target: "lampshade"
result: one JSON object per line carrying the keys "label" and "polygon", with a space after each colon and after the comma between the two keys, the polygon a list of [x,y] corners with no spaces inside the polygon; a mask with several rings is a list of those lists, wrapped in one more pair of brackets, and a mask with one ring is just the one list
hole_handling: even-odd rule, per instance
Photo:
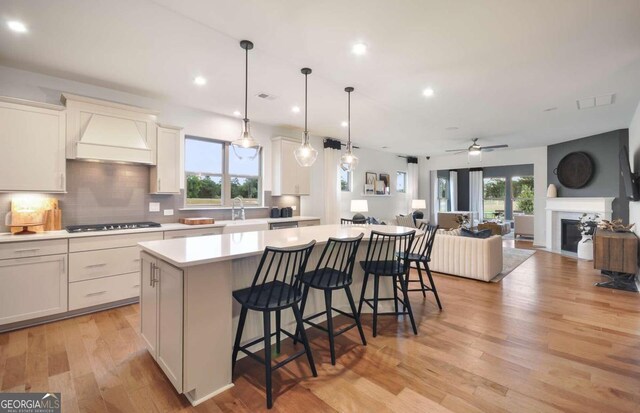
{"label": "lampshade", "polygon": [[351,200],[351,212],[357,213],[362,212],[368,212],[368,204],[367,200]]}
{"label": "lampshade", "polygon": [[425,209],[426,207],[426,201],[423,199],[413,199],[411,203],[411,208],[414,209]]}
{"label": "lampshade", "polygon": [[233,149],[236,156],[240,159],[248,158],[253,160],[260,152],[261,146],[254,138],[251,133],[250,121],[248,117],[248,51],[252,49],[254,46],[252,42],[247,40],[242,40],[240,43],[241,48],[245,50],[245,88],[244,111],[244,116],[242,126],[242,132],[239,138],[231,142],[231,146]]}
{"label": "lampshade", "polygon": [[307,97],[308,93],[307,85],[308,75],[312,73],[311,68],[304,68],[300,71],[305,77],[305,124],[302,142],[300,146],[293,152],[296,160],[300,166],[307,167],[311,166],[316,160],[318,153],[316,149],[311,146],[308,130],[307,119]]}

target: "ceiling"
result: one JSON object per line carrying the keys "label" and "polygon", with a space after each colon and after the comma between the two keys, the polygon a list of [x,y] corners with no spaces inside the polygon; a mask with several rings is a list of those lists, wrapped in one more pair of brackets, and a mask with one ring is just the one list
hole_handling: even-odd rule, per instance
{"label": "ceiling", "polygon": [[[313,134],[345,139],[346,129],[341,126],[347,115],[345,86],[355,86],[352,98],[352,139],[358,145],[412,155],[438,155],[449,149],[468,146],[474,136],[484,145],[507,143],[512,147],[531,147],[564,141],[628,126],[640,98],[640,0],[433,1],[401,0],[329,0],[325,1],[203,0],[70,0],[42,1],[3,0],[0,9],[0,64],[27,69],[130,92],[167,99],[179,104],[229,115],[242,108],[244,51],[237,45],[240,39],[251,39],[256,47],[250,54],[250,87],[249,118],[269,124],[302,127],[303,113],[293,114],[290,107],[304,104],[304,79],[299,70],[306,65],[314,70],[309,79],[309,128]],[[575,100],[615,92],[615,104],[578,111]],[[6,29],[6,20],[23,20],[30,32],[19,35]],[[365,56],[352,55],[351,46],[362,41],[369,47]],[[205,86],[193,85],[196,75],[208,78]],[[273,101],[254,96],[262,92],[277,96]],[[436,94],[428,99],[421,92],[430,86]]]}

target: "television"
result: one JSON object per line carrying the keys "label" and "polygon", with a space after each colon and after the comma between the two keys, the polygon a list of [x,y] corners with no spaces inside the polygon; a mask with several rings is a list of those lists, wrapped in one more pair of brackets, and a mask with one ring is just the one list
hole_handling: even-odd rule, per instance
{"label": "television", "polygon": [[627,199],[632,201],[636,201],[640,200],[640,193],[638,187],[638,176],[631,172],[628,150],[626,146],[624,146],[619,153],[620,173],[623,181],[626,195]]}

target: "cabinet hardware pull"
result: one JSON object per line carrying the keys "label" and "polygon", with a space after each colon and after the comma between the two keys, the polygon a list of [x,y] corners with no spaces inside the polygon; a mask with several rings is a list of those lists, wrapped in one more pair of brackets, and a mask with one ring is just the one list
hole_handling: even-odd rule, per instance
{"label": "cabinet hardware pull", "polygon": [[138,262],[142,260],[139,258],[133,260],[134,262]]}
{"label": "cabinet hardware pull", "polygon": [[90,268],[103,267],[107,265],[106,263],[101,263],[97,264],[91,264],[84,267],[86,268]]}
{"label": "cabinet hardware pull", "polygon": [[134,288],[139,288],[140,286],[140,284],[137,284],[132,287]]}
{"label": "cabinet hardware pull", "polygon": [[16,253],[29,252],[35,252],[40,250],[40,248],[32,248],[28,249],[19,249],[15,250]]}
{"label": "cabinet hardware pull", "polygon": [[103,291],[95,292],[86,294],[87,297],[92,296],[94,296],[104,294],[108,292],[109,291],[104,290]]}
{"label": "cabinet hardware pull", "polygon": [[63,189],[64,189],[65,179],[65,175],[66,174],[62,173],[60,175],[60,188]]}
{"label": "cabinet hardware pull", "polygon": [[155,270],[155,265],[154,263],[150,263],[150,287],[153,287],[154,276]]}
{"label": "cabinet hardware pull", "polygon": [[158,192],[161,192],[161,179],[158,179]]}

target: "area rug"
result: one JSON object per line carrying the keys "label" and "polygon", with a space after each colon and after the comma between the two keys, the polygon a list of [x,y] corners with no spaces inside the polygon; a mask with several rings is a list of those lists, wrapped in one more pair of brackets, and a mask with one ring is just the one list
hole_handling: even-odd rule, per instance
{"label": "area rug", "polygon": [[537,251],[533,250],[529,250],[514,248],[509,248],[505,247],[503,250],[503,267],[502,272],[492,279],[491,278],[490,282],[498,282],[500,281],[530,257]]}

